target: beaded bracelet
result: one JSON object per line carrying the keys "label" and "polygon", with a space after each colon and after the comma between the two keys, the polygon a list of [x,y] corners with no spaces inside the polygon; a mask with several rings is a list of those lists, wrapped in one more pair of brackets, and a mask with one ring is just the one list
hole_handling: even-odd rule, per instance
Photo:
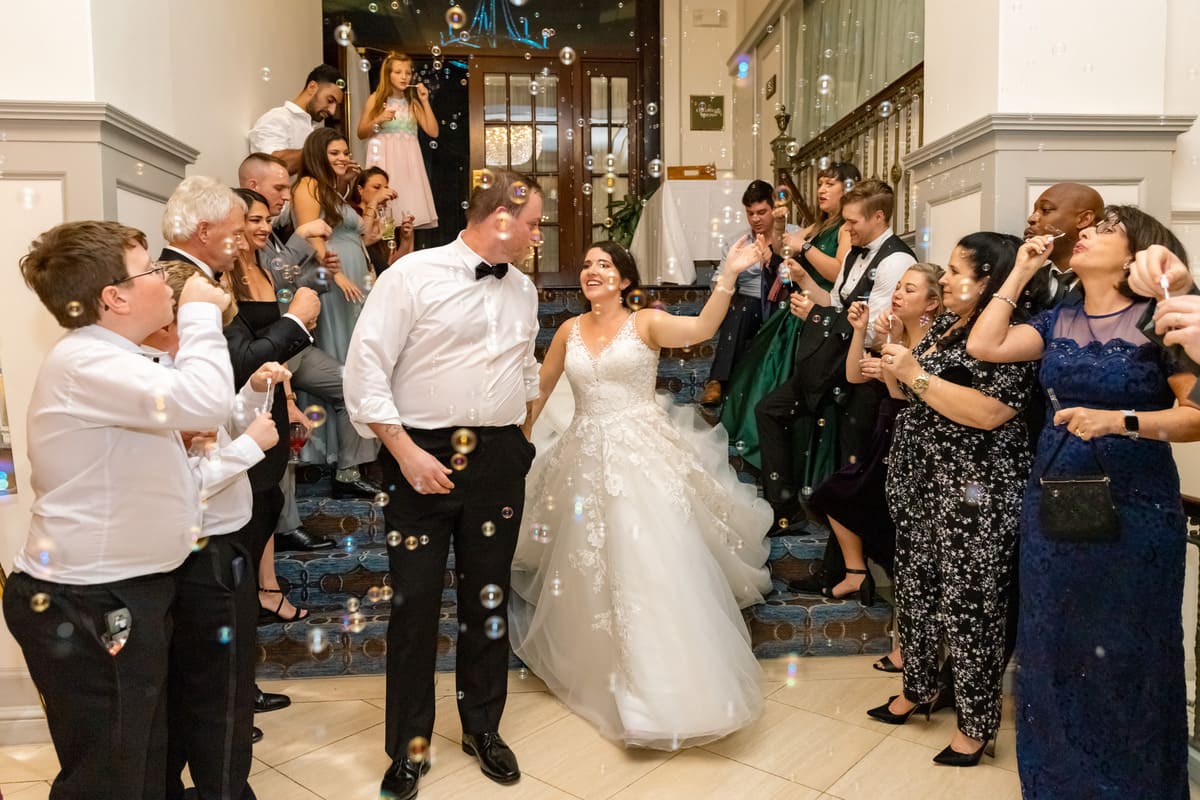
{"label": "beaded bracelet", "polygon": [[1017,308],[1017,304],[1015,300],[1007,296],[999,294],[994,294],[991,299],[998,299],[1003,301],[1010,305],[1015,311]]}

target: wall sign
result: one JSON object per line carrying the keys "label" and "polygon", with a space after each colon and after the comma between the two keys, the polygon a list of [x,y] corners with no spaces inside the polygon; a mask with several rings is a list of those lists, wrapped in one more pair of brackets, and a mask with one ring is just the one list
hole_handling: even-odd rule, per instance
{"label": "wall sign", "polygon": [[722,131],[724,126],[724,95],[690,95],[690,131]]}

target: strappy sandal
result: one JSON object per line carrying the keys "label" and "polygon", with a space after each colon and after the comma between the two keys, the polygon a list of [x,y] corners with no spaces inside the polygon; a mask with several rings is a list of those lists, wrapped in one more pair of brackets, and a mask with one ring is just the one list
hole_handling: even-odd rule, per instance
{"label": "strappy sandal", "polygon": [[260,605],[258,625],[300,621],[308,617],[309,613],[308,609],[296,608],[292,616],[284,616],[280,612],[287,598],[282,589],[259,588],[258,592],[280,595],[279,601],[274,610],[264,607]]}
{"label": "strappy sandal", "polygon": [[902,667],[896,665],[890,658],[890,653],[882,657],[872,665],[874,669],[887,673],[903,673]]}

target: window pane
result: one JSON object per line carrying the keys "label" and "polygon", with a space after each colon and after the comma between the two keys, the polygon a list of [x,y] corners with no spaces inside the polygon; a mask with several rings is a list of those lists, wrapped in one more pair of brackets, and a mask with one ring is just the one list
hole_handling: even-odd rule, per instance
{"label": "window pane", "polygon": [[628,133],[628,129],[625,125],[620,127],[612,129],[612,152],[614,156],[614,170],[615,172],[627,175],[629,167],[628,161],[629,157],[628,148],[629,148]]}
{"label": "window pane", "polygon": [[608,98],[607,93],[608,79],[604,77],[594,77],[590,79],[591,91],[591,121],[595,123],[604,124],[608,122]]}
{"label": "window pane", "polygon": [[594,126],[590,127],[591,137],[591,148],[590,153],[594,159],[593,173],[598,173],[603,174],[606,170],[606,158],[609,152],[608,147],[608,143],[609,129],[605,126]]}
{"label": "window pane", "polygon": [[554,224],[559,223],[559,184],[557,175],[538,176],[538,181],[542,188],[543,196],[543,219],[545,223]]}
{"label": "window pane", "polygon": [[559,236],[559,230],[555,227],[542,227],[541,232],[543,243],[539,250],[539,262],[538,266],[539,272],[558,272],[560,267]]}
{"label": "window pane", "polygon": [[537,129],[540,141],[540,151],[537,157],[535,169],[538,172],[557,172],[558,166],[558,155],[557,134],[558,130],[556,125],[539,125]]}
{"label": "window pane", "polygon": [[611,120],[615,123],[626,123],[628,119],[628,79],[623,77],[615,77],[611,79],[612,99]]}
{"label": "window pane", "polygon": [[532,102],[533,98],[530,92],[531,76],[527,75],[509,75],[510,87],[510,120],[516,122],[532,122]]}
{"label": "window pane", "polygon": [[537,122],[557,122],[558,80],[556,76],[539,77],[539,91],[536,103]]}
{"label": "window pane", "polygon": [[485,102],[484,117],[485,121],[504,121],[507,117],[506,76],[502,74],[485,74],[484,79]]}
{"label": "window pane", "polygon": [[485,165],[491,167],[504,168],[508,166],[508,125],[485,125]]}
{"label": "window pane", "polygon": [[511,168],[518,171],[528,171],[532,169],[534,160],[535,150],[540,144],[535,137],[535,129],[531,126],[514,126],[509,127]]}

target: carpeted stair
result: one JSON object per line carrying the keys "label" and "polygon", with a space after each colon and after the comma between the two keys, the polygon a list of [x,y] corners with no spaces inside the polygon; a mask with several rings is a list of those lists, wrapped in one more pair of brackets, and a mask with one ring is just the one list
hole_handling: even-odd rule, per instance
{"label": "carpeted stair", "polygon": [[[277,577],[292,603],[311,612],[303,622],[265,624],[258,629],[260,679],[376,674],[384,672],[387,624],[391,603],[402,601],[402,593],[391,587],[387,569],[387,535],[380,512],[368,500],[330,500],[327,474],[317,483],[299,486],[299,509],[307,531],[336,539],[338,548],[315,553],[279,553],[276,558]],[[889,652],[892,608],[880,599],[869,609],[854,600],[835,601],[787,590],[787,580],[810,576],[819,563],[830,531],[811,522],[793,527],[793,533],[772,539],[769,562],[774,588],[762,604],[744,610],[756,654],[762,658],[797,655],[840,655]],[[663,352],[657,384],[682,403],[695,403],[707,377],[713,342],[707,342],[685,349]],[[437,666],[440,671],[453,671],[457,628],[454,557],[451,552],[444,579]],[[585,307],[578,289],[541,292],[539,350],[544,350],[558,325]],[[708,295],[706,289],[646,289],[647,304],[661,303],[673,313],[696,314]],[[742,471],[743,480],[754,479]]]}

